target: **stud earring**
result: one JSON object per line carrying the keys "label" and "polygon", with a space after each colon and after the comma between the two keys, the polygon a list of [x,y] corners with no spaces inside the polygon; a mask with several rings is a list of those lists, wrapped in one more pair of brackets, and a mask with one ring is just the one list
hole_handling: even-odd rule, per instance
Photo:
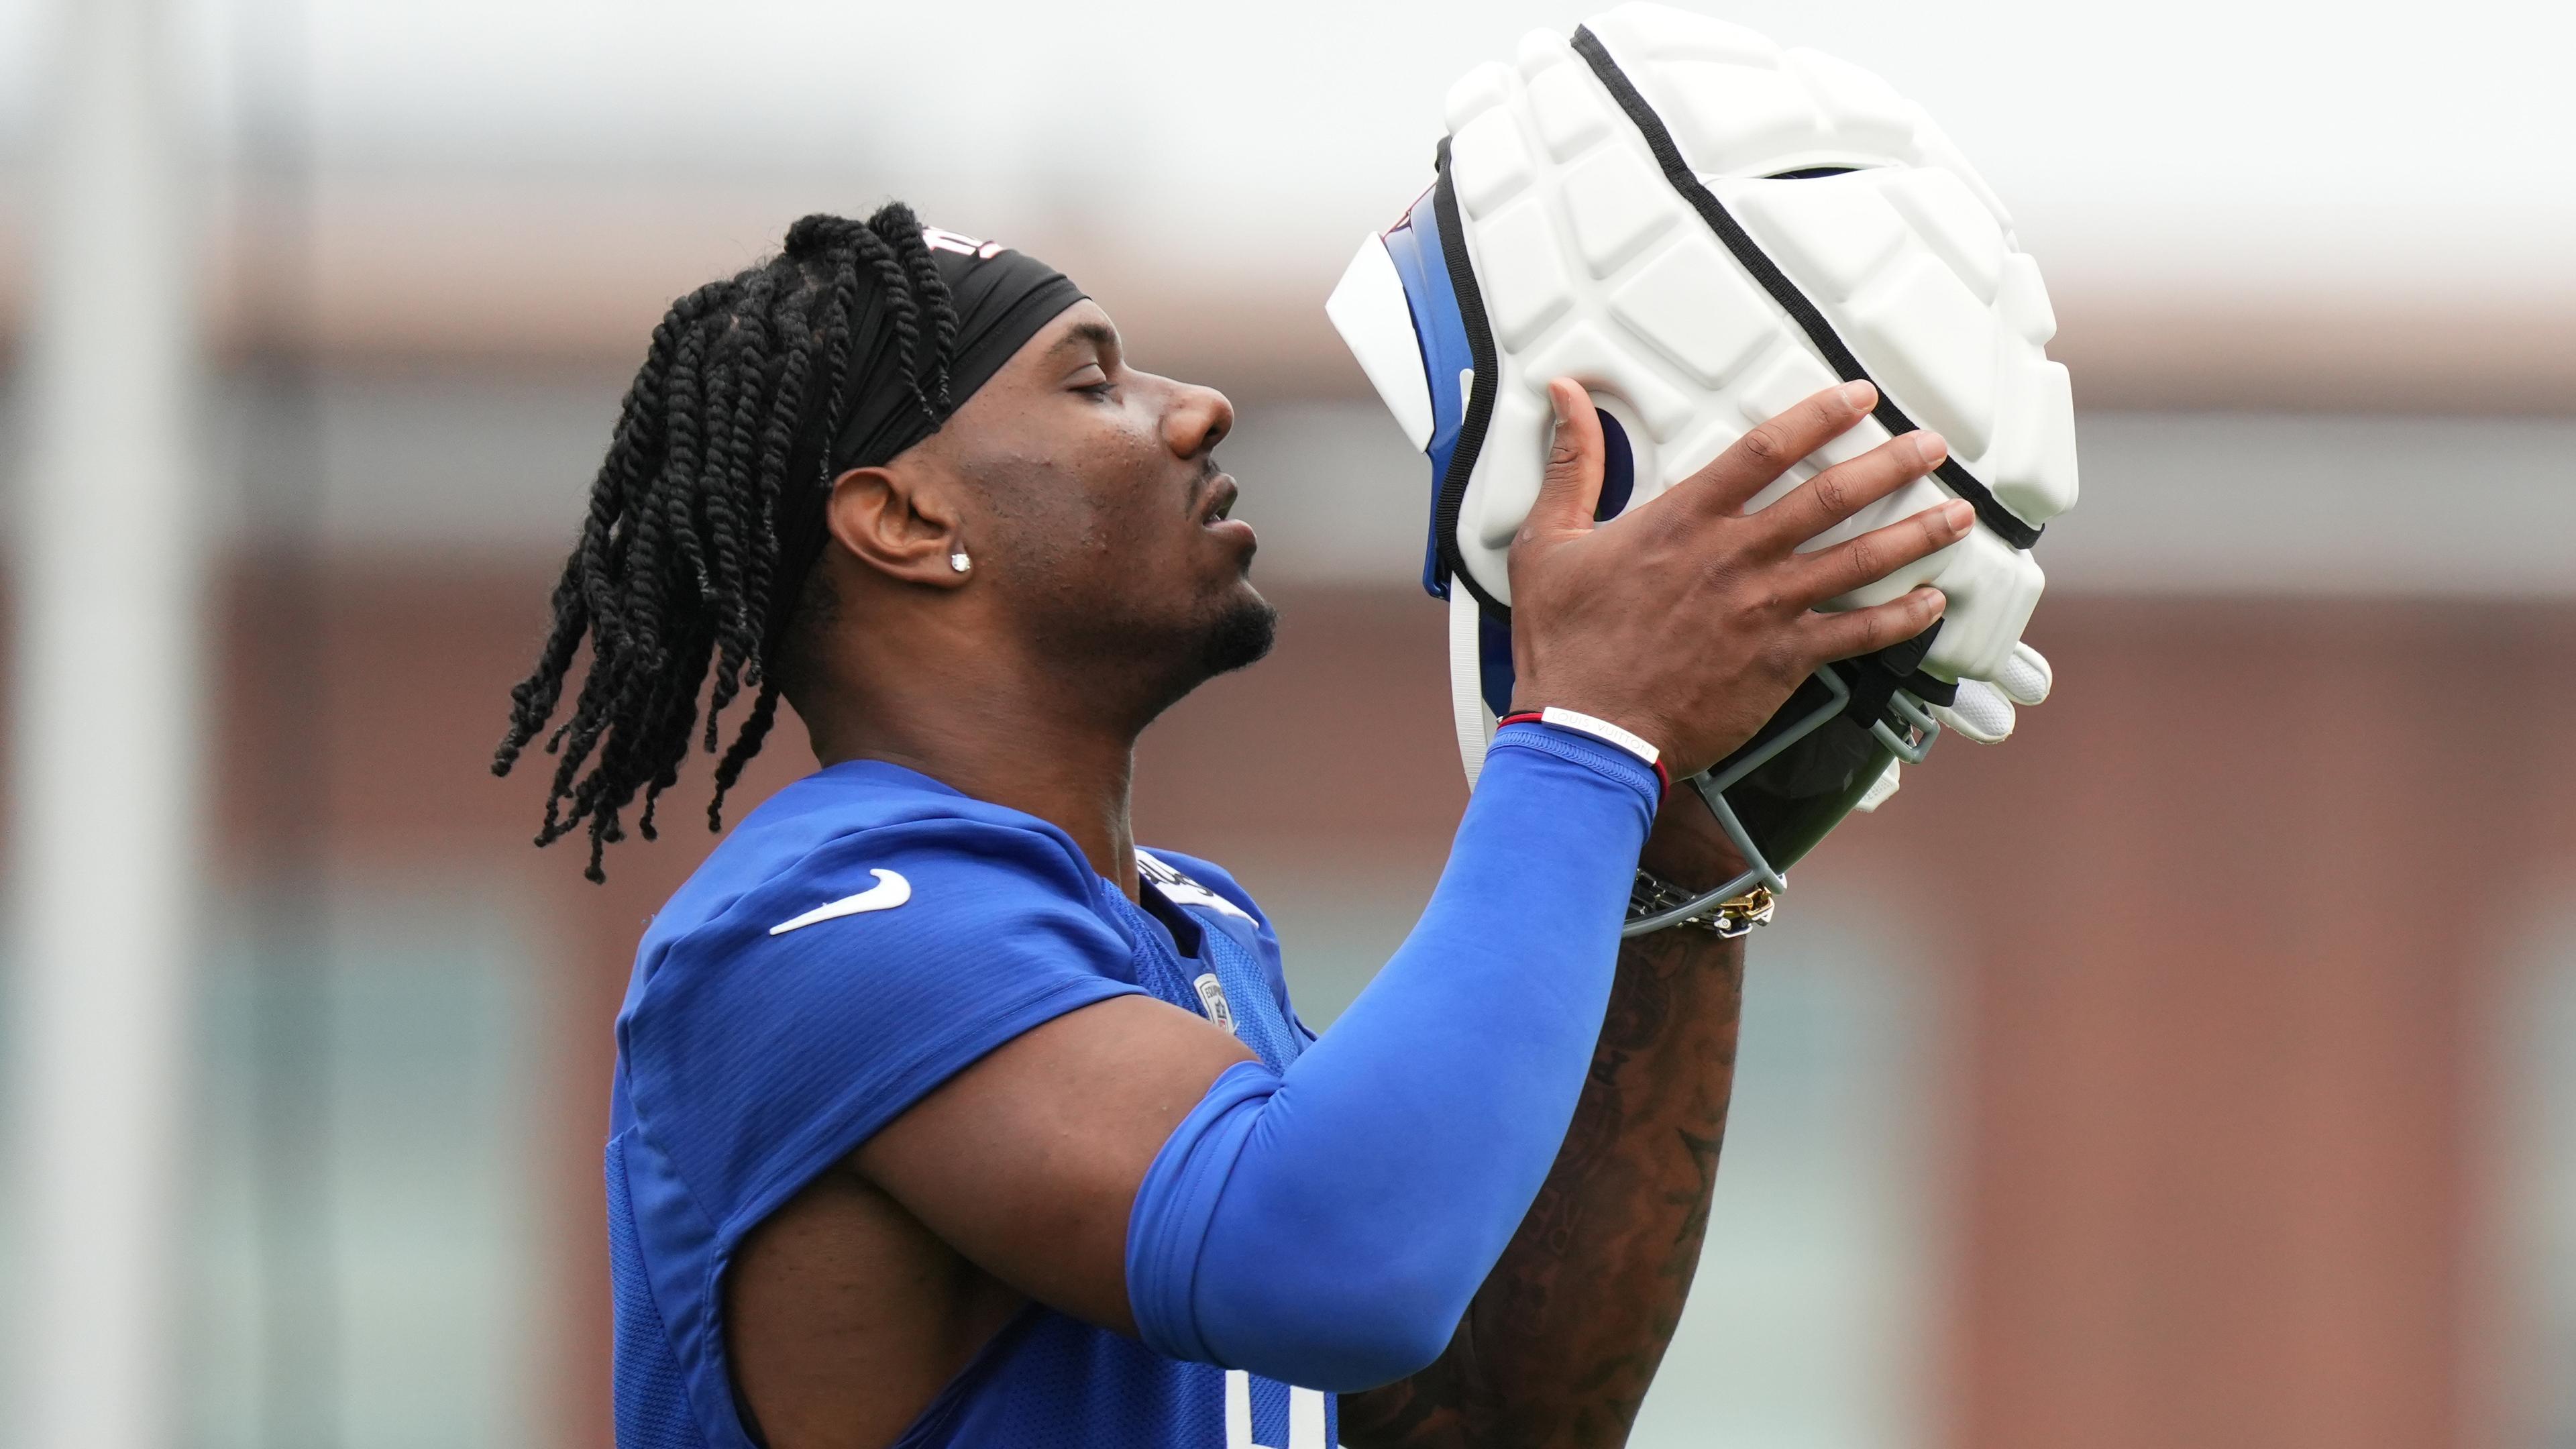
{"label": "stud earring", "polygon": [[967,553],[959,551],[952,553],[949,557],[949,562],[953,571],[960,574],[967,573],[971,567],[971,561]]}

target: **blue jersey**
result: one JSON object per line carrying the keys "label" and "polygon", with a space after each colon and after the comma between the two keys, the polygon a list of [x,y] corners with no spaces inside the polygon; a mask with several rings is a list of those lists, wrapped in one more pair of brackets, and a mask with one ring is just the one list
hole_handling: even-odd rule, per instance
{"label": "blue jersey", "polygon": [[[1224,1025],[1274,1069],[1284,1069],[1313,1039],[1291,1009],[1274,931],[1225,872],[1184,855],[1139,852],[1139,868],[1159,910],[1142,910],[1096,873],[1067,834],[1040,819],[970,798],[911,770],[866,760],[829,767],[788,787],[743,820],[649,926],[617,1024],[619,1052],[605,1165],[615,1317],[615,1414],[621,1449],[752,1449],[732,1395],[721,1320],[721,1279],[741,1239],[820,1173],[959,1070],[1042,1021],[1115,995],[1146,993]],[[897,1442],[901,1449],[1146,1449],[1150,1447],[1325,1449],[1338,1442],[1332,1396],[1157,1353],[1137,1341],[1033,1304],[990,1341]]]}

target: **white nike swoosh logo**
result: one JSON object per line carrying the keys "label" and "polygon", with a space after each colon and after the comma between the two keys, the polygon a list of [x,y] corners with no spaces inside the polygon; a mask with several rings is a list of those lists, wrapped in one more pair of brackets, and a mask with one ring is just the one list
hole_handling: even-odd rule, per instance
{"label": "white nike swoosh logo", "polygon": [[902,906],[911,898],[911,888],[907,879],[895,870],[873,869],[871,873],[879,883],[865,891],[836,900],[770,928],[769,934],[774,936],[828,920]]}

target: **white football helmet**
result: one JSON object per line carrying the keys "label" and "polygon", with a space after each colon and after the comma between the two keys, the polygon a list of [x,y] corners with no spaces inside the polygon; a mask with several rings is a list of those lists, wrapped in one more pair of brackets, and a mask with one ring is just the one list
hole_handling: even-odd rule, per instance
{"label": "white football helmet", "polygon": [[1838,380],[1871,380],[1882,396],[1874,416],[1794,468],[1750,505],[1763,508],[1820,470],[1922,425],[1948,439],[1949,461],[1810,543],[1820,548],[1957,496],[1974,505],[1980,524],[1957,543],[1827,607],[1866,607],[1932,583],[1949,599],[1943,620],[1917,640],[1818,672],[1746,746],[1694,782],[1751,867],[1706,901],[1785,881],[1785,869],[1851,809],[1873,807],[1893,789],[1898,761],[1919,761],[1945,724],[1985,741],[2010,733],[2014,707],[2046,696],[2048,668],[2019,638],[2045,582],[2029,552],[2047,521],[2074,504],[2077,484],[2069,377],[2043,350],[2056,325],[2036,264],[2018,248],[2001,205],[1933,122],[1869,71],[1707,17],[1631,2],[1564,37],[1532,31],[1514,63],[1482,65],[1451,88],[1435,183],[1392,230],[1365,239],[1326,310],[1435,477],[1425,587],[1450,601],[1452,672],[1460,745],[1471,779],[1512,690],[1507,550],[1538,490],[1550,442],[1549,380],[1570,375],[1588,388],[1605,427],[1604,520],[1640,505],[1702,468],[1751,426]]}

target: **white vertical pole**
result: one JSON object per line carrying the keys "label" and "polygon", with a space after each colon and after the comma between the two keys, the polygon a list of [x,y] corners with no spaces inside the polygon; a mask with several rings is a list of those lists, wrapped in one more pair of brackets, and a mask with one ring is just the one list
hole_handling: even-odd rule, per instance
{"label": "white vertical pole", "polygon": [[200,844],[202,531],[192,433],[197,357],[191,278],[197,250],[170,11],[166,0],[56,0],[52,104],[44,114],[32,308],[24,360],[30,436],[16,565],[12,871],[20,985],[17,1056],[26,1295],[8,1314],[20,1351],[19,1417],[0,1438],[46,1449],[163,1449],[175,1439],[176,1310],[182,1296],[175,1215],[185,1098],[189,963],[196,948]]}

